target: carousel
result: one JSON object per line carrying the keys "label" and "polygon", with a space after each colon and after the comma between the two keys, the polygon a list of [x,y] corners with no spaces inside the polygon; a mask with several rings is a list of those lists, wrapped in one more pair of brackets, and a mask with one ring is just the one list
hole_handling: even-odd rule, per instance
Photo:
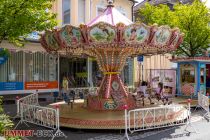
{"label": "carousel", "polygon": [[136,103],[133,97],[126,89],[119,75],[125,64],[127,57],[148,54],[161,54],[174,51],[182,43],[183,35],[178,28],[171,29],[167,26],[162,26],[158,27],[157,25],[148,26],[142,23],[138,24],[134,23],[124,16],[114,8],[113,2],[109,1],[106,10],[100,15],[87,24],[82,24],[78,27],[67,25],[61,28],[50,31],[46,31],[41,38],[41,44],[50,54],[57,54],[65,56],[84,56],[96,58],[98,65],[104,76],[100,86],[96,92],[87,96],[85,103],[76,102],[72,110],[68,105],[61,105],[61,115],[60,120],[62,126],[77,128],[86,128],[109,129],[116,129],[124,127],[123,106],[127,105],[129,110],[136,108]]}

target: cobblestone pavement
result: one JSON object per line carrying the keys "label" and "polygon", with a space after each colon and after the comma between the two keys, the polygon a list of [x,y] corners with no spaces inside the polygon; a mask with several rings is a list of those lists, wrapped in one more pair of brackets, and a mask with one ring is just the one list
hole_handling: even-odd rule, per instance
{"label": "cobblestone pavement", "polygon": [[[188,133],[183,131],[185,126],[180,126],[161,129],[157,130],[153,130],[141,132],[137,132],[129,135],[130,140],[183,140],[210,140],[210,128],[210,123],[203,119],[201,115],[203,113],[201,109],[197,109],[199,110],[193,111],[192,116],[193,127],[195,127],[199,132],[198,134],[194,133]],[[63,131],[67,137],[66,139],[71,140],[123,140],[127,139],[124,136],[124,131],[122,130],[82,130],[65,128],[61,128],[62,132]],[[16,111],[16,107],[15,103],[10,105],[4,105],[5,112],[9,115],[11,116],[15,116]],[[23,124],[21,124],[18,128],[19,130],[23,129],[28,130],[26,129],[41,130],[46,130],[48,129],[42,127],[30,124],[29,123],[29,127],[27,127]],[[52,138],[50,137],[29,137],[24,139],[28,140],[47,140]],[[40,104],[44,106],[45,105],[49,104],[49,102],[41,102]],[[64,138],[62,137],[60,138],[55,138],[55,140],[63,140]],[[16,123],[20,120],[16,120],[14,122]],[[192,128],[188,128],[191,130],[192,132]]]}

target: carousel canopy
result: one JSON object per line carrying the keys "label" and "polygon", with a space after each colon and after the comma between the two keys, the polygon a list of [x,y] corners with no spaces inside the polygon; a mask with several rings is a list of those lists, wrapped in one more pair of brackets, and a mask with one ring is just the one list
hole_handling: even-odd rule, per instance
{"label": "carousel canopy", "polygon": [[76,27],[68,25],[59,29],[55,29],[51,31],[46,31],[42,36],[40,40],[43,47],[49,52],[54,53],[58,53],[71,56],[84,54],[86,55],[95,57],[97,55],[94,49],[113,50],[121,50],[127,48],[129,55],[141,55],[148,54],[165,53],[173,51],[182,43],[183,35],[178,28],[171,29],[167,26],[162,26],[158,27],[157,25],[148,26],[142,23],[140,24],[136,24],[131,21],[115,9],[112,4],[109,3],[104,13],[97,17],[86,25],[80,25],[80,27]]}
{"label": "carousel canopy", "polygon": [[129,25],[133,23],[132,21],[125,16],[120,13],[116,8],[113,7],[115,6],[110,5],[108,6],[107,6],[106,10],[100,15],[87,24],[89,26],[91,26],[95,24],[100,22],[104,22],[109,24],[113,26],[118,25],[116,24],[123,23],[125,25]]}

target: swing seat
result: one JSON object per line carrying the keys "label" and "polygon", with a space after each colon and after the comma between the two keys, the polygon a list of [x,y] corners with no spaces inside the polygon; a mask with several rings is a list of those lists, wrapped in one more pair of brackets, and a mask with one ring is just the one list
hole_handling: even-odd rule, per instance
{"label": "swing seat", "polygon": [[136,106],[139,107],[141,106],[141,102],[142,102],[142,106],[144,106],[144,97],[145,99],[143,92],[138,92],[137,95],[133,95],[133,97],[136,103]]}

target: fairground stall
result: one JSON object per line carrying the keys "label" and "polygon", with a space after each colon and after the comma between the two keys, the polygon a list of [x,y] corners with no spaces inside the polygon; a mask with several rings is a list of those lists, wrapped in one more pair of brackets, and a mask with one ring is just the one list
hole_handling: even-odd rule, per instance
{"label": "fairground stall", "polygon": [[203,94],[210,93],[210,58],[208,57],[192,57],[188,58],[181,58],[173,59],[172,61],[177,63],[177,95],[180,96],[184,96],[197,97],[197,95],[199,91],[203,93]]}

